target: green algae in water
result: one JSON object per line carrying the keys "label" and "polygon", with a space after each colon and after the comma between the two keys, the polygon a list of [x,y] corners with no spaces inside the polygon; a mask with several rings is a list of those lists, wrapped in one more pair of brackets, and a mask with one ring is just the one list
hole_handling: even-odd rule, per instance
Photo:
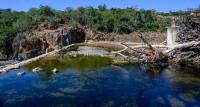
{"label": "green algae in water", "polygon": [[55,56],[47,57],[37,61],[35,61],[25,66],[25,68],[29,68],[27,69],[31,70],[37,67],[41,67],[42,68],[46,71],[51,71],[55,68],[57,68],[59,70],[63,70],[69,68],[80,69],[84,71],[89,70],[95,69],[98,68],[107,66],[112,64],[112,59],[107,57],[93,56],[87,56],[79,55],[77,56]]}
{"label": "green algae in water", "polygon": [[[200,77],[199,73],[194,68],[196,67],[190,67],[184,71],[181,67],[175,65],[171,65],[161,72],[157,73],[153,72],[143,72],[140,65],[128,64],[123,63],[113,66],[117,62],[114,62],[109,58],[93,56],[87,56],[67,57],[59,56],[57,57],[48,57],[32,63],[26,66],[28,69],[22,67],[11,71],[5,74],[0,75],[0,102],[6,107],[43,107],[47,107],[51,106],[55,107],[59,106],[72,107],[81,107],[85,104],[85,107],[105,107],[110,106],[115,107],[119,106],[124,107],[124,106],[131,107],[145,107],[152,106],[171,107],[169,106],[178,107],[194,107],[200,105]],[[43,74],[31,72],[32,68],[39,67],[37,66],[48,69],[50,73],[55,66],[59,70],[64,70],[59,73],[54,74],[46,79]],[[15,75],[24,70],[27,74],[20,77]],[[145,70],[149,66],[142,65]],[[45,74],[46,72],[41,72]]]}

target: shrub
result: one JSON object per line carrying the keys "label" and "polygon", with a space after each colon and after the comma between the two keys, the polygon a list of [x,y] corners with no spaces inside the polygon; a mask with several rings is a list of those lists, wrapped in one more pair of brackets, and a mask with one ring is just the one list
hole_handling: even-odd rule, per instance
{"label": "shrub", "polygon": [[14,23],[13,24],[14,31],[15,29],[17,33],[26,31],[31,29],[36,22],[34,21],[36,20],[32,20],[34,19],[30,16],[26,15],[23,15]]}

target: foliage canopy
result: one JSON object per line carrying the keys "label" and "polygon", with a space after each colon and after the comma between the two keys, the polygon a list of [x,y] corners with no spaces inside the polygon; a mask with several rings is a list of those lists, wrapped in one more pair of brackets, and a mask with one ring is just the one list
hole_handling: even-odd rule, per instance
{"label": "foliage canopy", "polygon": [[115,8],[107,9],[106,5],[101,5],[97,8],[89,7],[80,7],[76,9],[73,9],[69,7],[64,10],[66,11],[61,11],[55,10],[48,6],[41,6],[38,8],[32,8],[26,12],[16,12],[9,9],[4,10],[0,9],[0,52],[6,53],[6,48],[11,44],[14,37],[19,33],[22,33],[34,29],[38,24],[43,23],[47,24],[48,28],[52,29],[57,27],[59,24],[63,24],[65,23],[69,24],[73,26],[85,26],[93,30],[94,32],[99,31],[105,32],[126,33],[130,33],[135,31],[146,32],[161,32],[165,31],[166,27],[170,25],[171,19],[170,14],[163,13],[159,13],[153,10],[141,10],[130,8],[123,9]]}

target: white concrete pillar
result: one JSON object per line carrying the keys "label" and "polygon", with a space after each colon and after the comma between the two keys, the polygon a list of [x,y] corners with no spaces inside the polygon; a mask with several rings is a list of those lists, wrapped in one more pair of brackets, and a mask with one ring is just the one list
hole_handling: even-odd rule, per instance
{"label": "white concrete pillar", "polygon": [[174,45],[176,44],[175,40],[176,42],[177,30],[176,32],[176,27],[168,27],[167,32],[167,45]]}

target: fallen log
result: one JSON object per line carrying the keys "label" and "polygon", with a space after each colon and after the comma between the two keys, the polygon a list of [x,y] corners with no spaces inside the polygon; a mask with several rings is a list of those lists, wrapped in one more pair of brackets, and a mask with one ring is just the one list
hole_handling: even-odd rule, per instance
{"label": "fallen log", "polygon": [[166,54],[176,49],[186,47],[190,47],[200,44],[200,41],[192,41],[190,42],[184,43],[172,46],[170,46],[168,50],[163,51],[164,54]]}
{"label": "fallen log", "polygon": [[168,55],[170,59],[176,62],[186,61],[198,63],[200,62],[200,41],[192,41],[194,42],[190,42],[177,45],[163,52],[164,53]]}
{"label": "fallen log", "polygon": [[72,44],[67,46],[66,46],[60,49],[49,52],[45,54],[43,54],[39,56],[26,60],[23,61],[15,64],[9,65],[8,65],[4,68],[0,69],[0,73],[4,73],[10,70],[15,69],[30,63],[34,61],[40,60],[42,58],[55,54],[61,51],[69,48],[75,45],[76,44]]}
{"label": "fallen log", "polygon": [[149,55],[151,54],[141,51],[139,51],[123,43],[120,43],[123,45],[127,47],[128,50],[128,48],[137,53],[146,54],[144,55]]}
{"label": "fallen log", "polygon": [[147,44],[147,46],[151,49],[149,50],[155,51],[155,50],[152,46],[142,35],[142,33],[138,32],[139,33],[138,37],[146,44]]}
{"label": "fallen log", "polygon": [[143,52],[139,51],[141,52],[139,53],[143,53],[142,57],[144,58],[145,62],[157,62],[155,63],[160,62],[165,62],[167,58],[167,56],[157,49],[156,49],[143,37],[142,33],[138,32],[139,35],[138,36],[148,47],[148,49],[141,51]]}

